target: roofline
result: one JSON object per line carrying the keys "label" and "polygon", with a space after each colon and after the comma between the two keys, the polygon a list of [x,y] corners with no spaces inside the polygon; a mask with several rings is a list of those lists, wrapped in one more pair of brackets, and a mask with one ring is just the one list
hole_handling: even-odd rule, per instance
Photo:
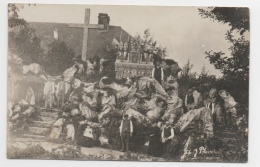
{"label": "roofline", "polygon": [[[66,25],[71,24],[76,24],[74,23],[64,23],[50,22],[42,22],[32,21],[28,21],[26,22],[30,24],[31,23],[40,23],[53,24],[68,24]],[[109,26],[114,27],[118,27],[122,29],[122,27],[120,26],[109,25]],[[82,23],[76,23],[79,24],[84,24]]]}

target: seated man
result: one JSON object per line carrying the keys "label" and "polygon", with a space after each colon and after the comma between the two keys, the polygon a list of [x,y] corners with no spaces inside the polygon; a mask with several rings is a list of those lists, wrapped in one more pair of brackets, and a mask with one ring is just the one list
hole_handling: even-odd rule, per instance
{"label": "seated man", "polygon": [[22,109],[21,105],[16,103],[17,104],[12,104],[12,106],[10,106],[9,116],[8,121],[9,130],[13,130],[16,131],[21,126],[21,122],[23,122],[22,116],[21,112],[22,114]]}
{"label": "seated man", "polygon": [[216,95],[217,97],[217,90],[213,88],[209,91],[209,93],[208,98],[205,100],[204,101],[205,106],[210,109],[211,109],[213,118],[213,122],[214,130],[215,132],[219,130],[219,128],[223,126],[223,117],[222,108],[219,101],[218,102]]}
{"label": "seated man", "polygon": [[193,95],[195,104],[195,108],[197,109],[203,107],[203,99],[200,91],[199,88],[194,88]]}
{"label": "seated man", "polygon": [[229,93],[224,90],[221,90],[219,93],[220,97],[223,99],[224,103],[224,105],[228,119],[227,123],[229,128],[236,128],[237,108],[236,110],[237,103],[234,99]]}
{"label": "seated man", "polygon": [[105,115],[109,113],[110,112],[115,109],[116,100],[115,98],[115,94],[113,90],[111,89],[104,89],[100,91],[101,93],[101,99],[102,111],[98,116],[99,122],[101,122],[101,121]]}
{"label": "seated man", "polygon": [[51,128],[51,131],[49,137],[51,140],[56,140],[60,138],[61,133],[63,129],[63,124],[64,124],[66,119],[64,118],[66,117],[61,117],[63,118],[60,118],[55,122]]}
{"label": "seated man", "polygon": [[22,106],[22,104],[20,103],[13,103],[12,106],[9,106],[9,122],[8,122],[10,130],[14,130],[15,132],[19,130],[23,130],[29,119],[32,114],[36,111],[35,107],[31,106]]}
{"label": "seated man", "polygon": [[89,126],[91,125],[87,125],[87,126],[84,131],[83,134],[82,138],[81,136],[80,139],[79,138],[78,143],[80,146],[87,147],[92,147],[94,142],[93,141],[94,136],[93,135],[93,129]]}

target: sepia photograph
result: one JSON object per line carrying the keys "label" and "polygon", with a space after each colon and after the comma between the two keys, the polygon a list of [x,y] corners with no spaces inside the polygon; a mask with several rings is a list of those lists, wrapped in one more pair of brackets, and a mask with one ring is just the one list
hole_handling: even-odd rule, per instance
{"label": "sepia photograph", "polygon": [[94,161],[196,162],[236,163],[248,163],[249,85],[250,18],[249,7],[179,6],[142,6],[54,4],[32,4],[8,3],[8,27],[7,122],[7,159],[73,160]]}

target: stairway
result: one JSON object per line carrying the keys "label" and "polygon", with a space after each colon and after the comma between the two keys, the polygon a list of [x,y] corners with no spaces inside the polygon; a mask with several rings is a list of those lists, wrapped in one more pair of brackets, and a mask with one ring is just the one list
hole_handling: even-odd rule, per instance
{"label": "stairway", "polygon": [[51,128],[54,123],[58,118],[61,111],[57,109],[38,108],[37,107],[36,111],[27,125],[27,126],[25,129],[23,136],[24,138],[35,139],[45,140],[47,139],[50,132]]}

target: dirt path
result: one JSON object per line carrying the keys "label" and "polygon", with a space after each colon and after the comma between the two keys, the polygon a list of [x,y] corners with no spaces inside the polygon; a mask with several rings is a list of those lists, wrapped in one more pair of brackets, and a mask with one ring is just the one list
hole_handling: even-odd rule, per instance
{"label": "dirt path", "polygon": [[[78,150],[87,157],[90,157],[91,160],[127,160],[146,161],[166,161],[162,158],[150,157],[150,156],[143,154],[134,153],[130,152],[129,154],[115,150],[108,149],[99,147],[91,147],[93,148],[82,147],[65,144],[61,144],[50,142],[35,139],[21,138],[17,138],[11,142],[11,147],[18,149],[25,150],[30,147],[33,146],[41,146],[45,151],[50,152],[55,152],[61,154],[67,150],[65,149],[71,148],[77,150]],[[86,160],[90,160],[88,159],[83,159]],[[45,159],[45,157],[42,158]]]}

